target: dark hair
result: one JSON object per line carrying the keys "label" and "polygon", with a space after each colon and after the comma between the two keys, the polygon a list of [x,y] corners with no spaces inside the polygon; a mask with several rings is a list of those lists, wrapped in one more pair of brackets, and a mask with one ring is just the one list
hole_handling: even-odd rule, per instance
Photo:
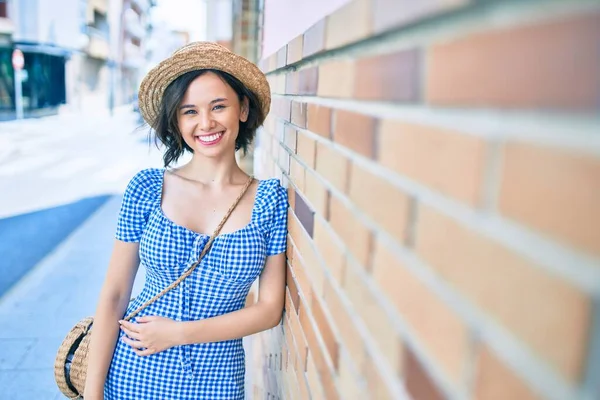
{"label": "dark hair", "polygon": [[159,141],[167,148],[163,156],[165,168],[182,156],[185,151],[194,152],[183,139],[177,123],[177,109],[183,98],[188,87],[193,80],[207,72],[212,72],[217,75],[236,92],[241,104],[246,97],[249,105],[247,122],[240,122],[238,135],[236,139],[236,150],[242,150],[245,155],[255,136],[257,130],[264,118],[263,113],[257,96],[235,77],[223,71],[211,69],[202,69],[188,72],[175,79],[165,90],[162,98],[160,111],[157,117],[155,128],[155,139],[156,145]]}

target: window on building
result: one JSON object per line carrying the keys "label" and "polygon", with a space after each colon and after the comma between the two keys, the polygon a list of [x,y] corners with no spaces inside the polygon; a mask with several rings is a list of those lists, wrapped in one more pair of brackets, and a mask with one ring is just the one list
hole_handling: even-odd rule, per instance
{"label": "window on building", "polygon": [[6,18],[7,16],[7,0],[0,0],[0,17]]}

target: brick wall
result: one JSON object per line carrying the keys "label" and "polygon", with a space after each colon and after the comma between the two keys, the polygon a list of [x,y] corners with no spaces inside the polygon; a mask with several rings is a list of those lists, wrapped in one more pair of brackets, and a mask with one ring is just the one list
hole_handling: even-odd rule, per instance
{"label": "brick wall", "polygon": [[281,326],[252,338],[253,398],[262,399],[595,399],[600,398],[600,122],[600,8],[597,1],[467,1],[354,0],[317,23],[260,64],[272,86],[273,106],[257,144],[255,168],[259,177],[280,177],[290,193],[286,311]]}

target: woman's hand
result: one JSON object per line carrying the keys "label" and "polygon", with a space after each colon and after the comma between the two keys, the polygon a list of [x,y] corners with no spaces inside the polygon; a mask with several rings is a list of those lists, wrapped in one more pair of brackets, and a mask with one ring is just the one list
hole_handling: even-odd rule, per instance
{"label": "woman's hand", "polygon": [[135,352],[140,356],[145,356],[157,353],[180,344],[178,339],[181,335],[181,323],[168,318],[156,316],[145,316],[137,319],[136,323],[129,322],[123,320],[119,321],[121,328],[127,336],[124,336],[120,339],[132,347]]}

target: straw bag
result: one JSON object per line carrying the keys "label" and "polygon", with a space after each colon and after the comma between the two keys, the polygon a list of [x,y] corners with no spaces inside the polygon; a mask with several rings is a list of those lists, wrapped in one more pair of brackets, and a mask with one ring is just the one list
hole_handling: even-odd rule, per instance
{"label": "straw bag", "polygon": [[[70,331],[60,346],[55,361],[54,368],[55,380],[61,392],[70,399],[79,399],[83,396],[87,371],[89,346],[92,333],[93,317],[86,317],[78,322]],[[215,238],[219,233],[222,227],[253,181],[251,176],[240,194],[225,215],[205,246],[198,259],[185,273],[161,292],[124,318],[127,322],[179,284],[194,271],[210,248]]]}

